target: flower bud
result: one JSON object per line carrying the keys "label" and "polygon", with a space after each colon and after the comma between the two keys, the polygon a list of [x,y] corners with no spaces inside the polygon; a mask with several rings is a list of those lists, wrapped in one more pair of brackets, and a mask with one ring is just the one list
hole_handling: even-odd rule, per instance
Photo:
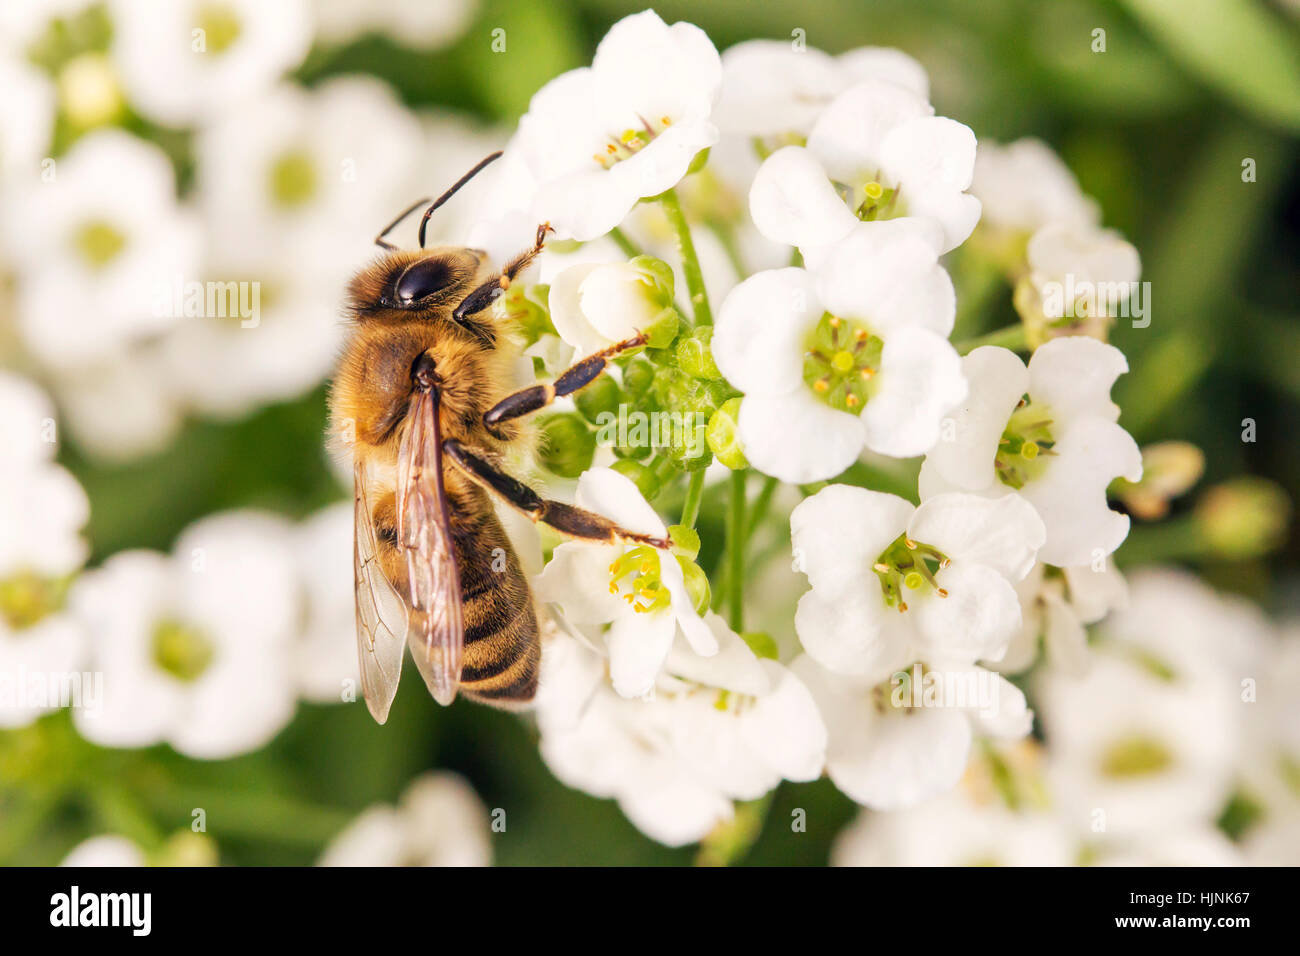
{"label": "flower bud", "polygon": [[696,612],[702,615],[708,611],[711,601],[711,587],[706,573],[692,560],[681,555],[673,555],[682,569],[685,580],[686,588]]}
{"label": "flower bud", "polygon": [[555,335],[556,331],[552,323],[548,303],[550,286],[543,284],[528,285],[516,282],[508,288],[502,297],[504,314],[524,338],[525,347],[531,346],[547,334]]}
{"label": "flower bud", "polygon": [[594,424],[598,422],[599,417],[603,412],[617,416],[619,407],[622,402],[622,391],[617,382],[610,375],[603,375],[574,394],[574,404],[583,417]]}
{"label": "flower bud", "polygon": [[576,478],[591,466],[596,448],[595,434],[581,416],[571,413],[547,415],[541,422],[540,458],[545,467],[560,477]]}
{"label": "flower bud", "polygon": [[723,403],[719,409],[710,417],[706,433],[708,447],[722,464],[734,471],[747,467],[748,463],[743,453],[738,431],[738,416],[741,402],[741,398],[732,398]]}
{"label": "flower bud", "polygon": [[681,370],[695,378],[709,380],[718,380],[723,379],[711,352],[712,326],[702,326],[680,337],[675,347],[675,356]]}
{"label": "flower bud", "polygon": [[620,458],[611,465],[612,470],[633,481],[640,493],[649,501],[654,499],[662,487],[663,480],[657,470],[650,465],[630,458]]}
{"label": "flower bud", "polygon": [[1231,559],[1244,559],[1272,552],[1282,544],[1290,518],[1291,505],[1286,493],[1275,483],[1259,477],[1245,477],[1222,483],[1208,490],[1198,502],[1194,513],[1204,535],[1216,552]]}
{"label": "flower bud", "polygon": [[1204,471],[1205,459],[1203,452],[1192,443],[1180,441],[1165,441],[1142,448],[1143,478],[1135,483],[1120,478],[1115,484],[1114,492],[1123,502],[1131,514],[1142,520],[1158,520],[1168,513],[1171,500],[1185,493],[1199,480]]}
{"label": "flower bud", "polygon": [[698,556],[700,545],[700,539],[698,533],[692,528],[678,524],[669,526],[668,531],[673,544],[673,552],[692,560]]}

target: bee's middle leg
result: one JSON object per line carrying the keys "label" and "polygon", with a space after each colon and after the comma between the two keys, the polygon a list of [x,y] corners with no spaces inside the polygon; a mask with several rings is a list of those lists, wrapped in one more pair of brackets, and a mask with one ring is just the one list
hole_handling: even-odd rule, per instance
{"label": "bee's middle leg", "polygon": [[663,549],[671,547],[670,539],[631,531],[594,512],[542,497],[527,485],[503,471],[484,454],[470,449],[455,439],[446,439],[443,444],[443,451],[469,478],[497,495],[536,522],[540,521],[571,537],[595,542],[614,543],[623,540],[646,544]]}
{"label": "bee's middle leg", "polygon": [[486,427],[495,433],[498,425],[542,409],[559,397],[570,395],[591,383],[607,370],[610,359],[629,350],[646,344],[647,339],[643,333],[614,344],[581,360],[566,370],[552,383],[529,386],[505,397],[484,414],[483,421]]}

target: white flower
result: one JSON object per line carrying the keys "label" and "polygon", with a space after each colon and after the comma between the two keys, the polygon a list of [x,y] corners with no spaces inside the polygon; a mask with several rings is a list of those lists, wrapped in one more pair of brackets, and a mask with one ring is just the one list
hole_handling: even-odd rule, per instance
{"label": "white flower", "polygon": [[127,344],[173,325],[175,317],[160,314],[155,307],[158,290],[169,288],[175,276],[193,274],[199,236],[192,216],[177,206],[173,168],[161,149],[120,131],[107,130],[86,135],[57,163],[55,179],[46,183],[35,179],[18,190],[9,211],[5,238],[11,255],[23,272],[17,299],[18,328],[25,345],[40,361],[57,368],[77,367],[118,356]]}
{"label": "white flower", "polygon": [[463,35],[477,11],[478,0],[389,0],[385,3],[376,3],[371,0],[313,0],[317,37],[332,42],[346,42],[372,32],[381,33],[399,45],[424,49],[444,47]]}
{"label": "white flower", "polygon": [[1114,316],[1122,304],[1128,301],[1136,290],[1141,271],[1140,258],[1136,249],[1115,232],[1086,225],[1074,226],[1052,223],[1034,233],[1027,246],[1029,281],[1037,294],[1044,317],[1054,324],[1064,320]]}
{"label": "white flower", "polygon": [[77,582],[70,601],[91,635],[94,668],[104,674],[104,702],[96,713],[76,712],[77,729],[89,739],[104,746],[139,747],[166,741],[183,754],[200,759],[219,759],[258,749],[278,733],[293,714],[292,641],[298,625],[297,581],[287,527],[277,518],[250,512],[231,512],[203,519],[181,535],[172,557],[145,551],[121,552]]}
{"label": "white flower", "polygon": [[683,22],[668,26],[651,10],[625,17],[613,26],[598,46],[592,66],[567,72],[548,83],[534,97],[520,123],[517,144],[538,185],[532,208],[536,221],[549,221],[560,237],[587,240],[601,236],[619,223],[639,199],[664,193],[682,179],[697,154],[715,143],[719,133],[709,117],[721,83],[720,59],[709,38],[696,26]]}
{"label": "white flower", "polygon": [[1013,638],[1005,656],[994,666],[1003,673],[1018,673],[1029,668],[1038,658],[1040,642],[1048,665],[1071,675],[1080,675],[1086,671],[1088,661],[1086,625],[1099,621],[1111,611],[1127,604],[1127,584],[1111,559],[1107,558],[1099,571],[1089,564],[1054,570],[1038,563],[1016,587],[1022,610],[1022,627]]}
{"label": "white flower", "polygon": [[364,811],[326,846],[317,865],[338,867],[411,866],[446,867],[488,866],[491,862],[490,830],[486,809],[469,783],[453,772],[424,773],[408,785],[397,806],[375,805]]}
{"label": "white flower", "polygon": [[6,91],[6,109],[0,112],[0,186],[18,179],[35,179],[40,171],[40,160],[47,156],[54,124],[56,101],[54,88],[48,78],[17,56],[8,53],[0,47],[0,87]]}
{"label": "white flower", "polygon": [[112,834],[105,834],[86,839],[73,848],[60,862],[59,866],[80,868],[87,867],[142,867],[148,865],[145,854],[138,844],[126,837]]}
{"label": "white flower", "polygon": [[305,601],[305,622],[295,647],[294,673],[304,698],[321,703],[340,703],[349,687],[355,693],[359,686],[352,551],[353,535],[353,504],[349,501],[327,506],[306,519],[295,531],[295,549]]}
{"label": "white flower", "polygon": [[712,346],[717,365],[731,384],[745,393],[738,424],[746,456],[757,469],[794,484],[834,477],[851,464],[865,448],[898,458],[922,454],[938,440],[943,416],[967,394],[959,357],[946,339],[954,320],[955,302],[951,281],[915,223],[893,222],[859,224],[816,273],[794,268],[757,273],[734,288],[720,308]]}
{"label": "white flower", "polygon": [[[570,622],[581,625],[611,624],[606,636],[614,688],[625,697],[639,697],[649,693],[671,648],[679,627],[698,654],[716,654],[718,641],[695,609],[686,585],[682,566],[673,554],[651,546],[568,541],[558,546],[536,584],[539,601],[559,603]],[[629,531],[667,539],[667,529],[630,480],[609,468],[591,468],[579,478],[575,505],[600,513]]]}
{"label": "white flower", "polygon": [[[80,450],[102,459],[119,461],[162,450],[181,427],[181,411],[169,385],[160,353],[170,336],[159,342],[147,342],[129,349],[110,360],[81,368],[58,372],[54,379],[54,387],[67,420],[68,428]],[[196,360],[187,371],[200,377],[208,369],[205,361]],[[173,331],[173,335],[183,335],[183,326]]]}
{"label": "white flower", "polygon": [[1030,235],[1045,226],[1053,224],[1075,229],[1096,226],[1100,219],[1100,211],[1095,201],[1083,194],[1074,175],[1055,152],[1041,140],[1027,137],[1005,145],[986,140],[979,141],[970,191],[980,200],[983,210],[981,222],[989,226]]}
{"label": "white flower", "polygon": [[831,673],[806,654],[793,661],[791,669],[813,695],[828,731],[826,771],[837,787],[855,801],[878,811],[912,807],[955,787],[966,767],[975,733],[1011,740],[1028,734],[1033,718],[1019,689],[995,673],[974,667],[939,670],[915,668],[885,685]]}
{"label": "white flower", "polygon": [[923,68],[910,56],[890,48],[865,47],[834,57],[814,48],[795,49],[789,41],[760,39],[742,42],[725,50],[721,58],[723,75],[722,90],[716,112],[718,124],[724,131],[749,137],[808,133],[822,110],[841,92],[856,81],[874,78],[896,83],[923,98],[928,98],[928,79]]}
{"label": "white flower", "polygon": [[[1169,831],[1162,830],[1151,833],[1127,834],[1114,841],[1101,840],[1093,849],[1094,859],[1093,865],[1111,867],[1124,866],[1147,867],[1237,867],[1246,863],[1241,850],[1210,822],[1202,825]],[[1296,856],[1289,856],[1283,865],[1296,865]],[[1278,865],[1257,861],[1252,861],[1254,865]]]}
{"label": "white flower", "polygon": [[217,4],[200,0],[108,0],[114,28],[113,54],[132,105],[145,115],[163,125],[177,127],[195,125],[232,111],[265,91],[286,72],[300,64],[311,43],[311,20],[306,0],[284,0],[270,4],[256,0],[222,0]]}
{"label": "white flower", "polygon": [[657,288],[655,277],[625,261],[602,264],[592,263],[571,266],[556,276],[551,285],[548,300],[552,320],[561,338],[576,349],[579,355],[590,354],[648,330],[667,304]]}
{"label": "white flower", "polygon": [[819,777],[824,761],[827,734],[811,696],[794,674],[773,660],[761,659],[713,613],[706,620],[720,648],[712,657],[701,657],[679,638],[649,700],[628,700],[609,689],[605,659],[575,639],[556,634],[545,646],[537,707],[542,757],[561,782],[597,796],[615,798],[628,818],[648,836],[672,847],[698,841],[733,814],[732,800],[758,799],[784,779],[804,781]]}
{"label": "white flower", "polygon": [[750,209],[755,225],[767,238],[799,247],[806,260],[815,264],[854,227],[856,221],[913,217],[928,222],[938,252],[947,252],[966,240],[980,216],[980,202],[964,191],[970,186],[976,151],[975,137],[968,127],[947,118],[933,116],[933,108],[923,97],[889,81],[866,80],[845,90],[822,112],[809,135],[806,147],[786,146],[769,157],[759,169],[750,192]]}
{"label": "white flower", "polygon": [[1043,539],[1043,525],[1028,503],[1012,495],[995,500],[967,494],[938,495],[916,508],[897,496],[846,485],[831,485],[803,501],[791,514],[791,534],[797,567],[806,573],[812,589],[800,600],[794,623],[805,651],[826,669],[874,684],[918,659],[940,667],[965,667],[979,660],[999,661],[1022,618],[1014,584],[1026,574]]}
{"label": "white flower", "polygon": [[837,836],[830,856],[834,866],[1069,866],[1075,862],[1077,840],[1058,817],[1038,809],[1011,810],[1001,801],[979,802],[961,787],[918,806],[891,812],[861,812],[853,823]]}
{"label": "white flower", "polygon": [[1136,482],[1142,475],[1141,453],[1130,435],[1116,423],[1119,411],[1108,395],[1113,382],[1128,366],[1120,350],[1083,335],[1050,340],[1036,350],[1027,367],[1012,351],[993,347],[978,347],[961,361],[971,391],[965,402],[952,415],[951,439],[938,442],[926,457],[919,480],[922,499],[943,491],[961,490],[992,497],[1016,491],[1035,506],[1047,529],[1047,539],[1038,558],[1059,567],[1089,564],[1113,552],[1127,536],[1130,518],[1107,509],[1106,488],[1119,475]]}
{"label": "white flower", "polygon": [[1104,827],[1105,834],[1120,839],[1213,824],[1231,792],[1233,763],[1244,718],[1236,677],[1229,673],[1213,673],[1205,668],[1176,668],[1158,656],[1121,641],[1094,646],[1089,672],[1082,679],[1048,671],[1041,674],[1036,699],[1048,746],[1050,778],[1069,818],[1080,828]]}

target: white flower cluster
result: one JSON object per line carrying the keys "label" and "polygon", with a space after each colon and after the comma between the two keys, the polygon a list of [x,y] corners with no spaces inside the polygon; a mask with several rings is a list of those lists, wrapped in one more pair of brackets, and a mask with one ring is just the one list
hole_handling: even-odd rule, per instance
{"label": "white flower cluster", "polygon": [[[411,113],[384,82],[363,76],[337,77],[307,90],[286,77],[302,64],[315,36],[336,43],[377,30],[419,47],[442,45],[463,32],[476,5],[470,0],[381,6],[338,0],[231,1],[167,0],[43,0],[9,5],[0,17],[0,81],[13,103],[0,118],[0,271],[15,279],[13,321],[19,344],[54,394],[79,448],[102,457],[129,458],[163,448],[187,415],[233,418],[317,387],[330,372],[341,342],[340,301],[348,275],[369,257],[378,220],[422,193],[444,187],[503,139],[454,113]],[[463,240],[470,204],[459,204],[435,223],[437,239],[448,230]],[[121,128],[129,110],[163,132],[151,142]],[[55,142],[57,116],[69,127],[71,146]],[[192,172],[178,181],[175,162],[192,159]],[[182,152],[161,149],[156,142],[186,143]],[[31,61],[37,48],[46,52],[39,67]]]}

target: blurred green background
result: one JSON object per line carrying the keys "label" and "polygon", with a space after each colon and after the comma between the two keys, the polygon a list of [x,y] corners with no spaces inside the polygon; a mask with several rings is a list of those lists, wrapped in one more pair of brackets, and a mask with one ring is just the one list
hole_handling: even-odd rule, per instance
{"label": "blurred green background", "polygon": [[[863,45],[894,45],[918,58],[930,71],[935,109],[998,141],[1036,135],[1055,147],[1104,209],[1104,220],[1138,246],[1152,297],[1152,325],[1139,331],[1120,321],[1113,340],[1128,354],[1132,370],[1118,385],[1122,421],[1140,442],[1178,437],[1204,448],[1208,462],[1203,486],[1245,473],[1269,477],[1300,498],[1300,448],[1292,430],[1300,417],[1300,19],[1300,8],[1239,0],[764,0],[666,1],[654,5],[666,21],[687,19],[706,29],[719,49],[753,37],[788,38],[799,28],[810,45],[835,53]],[[666,864],[692,861],[694,849],[667,850],[640,835],[613,804],[570,791],[556,781],[538,758],[534,732],[519,718],[461,702],[447,711],[408,685],[382,728],[360,707],[301,706],[294,724],[262,752],[228,762],[194,762],[161,748],[138,752],[102,751],[78,739],[63,713],[22,732],[3,749],[0,761],[23,761],[30,753],[63,753],[58,767],[23,767],[24,777],[47,780],[51,802],[60,778],[92,779],[85,802],[45,804],[39,792],[10,809],[0,827],[0,862],[52,863],[90,832],[186,829],[191,806],[208,809],[224,864],[310,863],[326,840],[370,802],[395,800],[413,775],[432,766],[467,775],[489,808],[506,809],[508,829],[492,839],[497,864]],[[95,465],[67,445],[62,456],[91,496],[92,564],[125,547],[168,548],[183,526],[213,510],[253,505],[300,517],[345,494],[323,462],[324,389],[235,424],[192,423],[169,451],[122,466]],[[390,81],[411,106],[442,105],[508,124],[519,117],[533,92],[560,71],[589,62],[596,41],[615,20],[643,5],[612,0],[484,0],[475,25],[450,49],[423,55],[371,37],[341,49],[315,49],[297,75],[307,85],[337,74],[367,71]],[[825,862],[831,838],[856,812],[852,803],[823,781],[779,788],[749,863],[812,864]],[[1247,593],[1275,611],[1287,609],[1300,552],[1293,535],[1279,555],[1243,561],[1195,560],[1212,584]],[[962,313],[956,339],[1013,322],[1009,288]],[[1169,556],[1167,541],[1139,526],[1119,555],[1121,563]],[[706,503],[700,525],[707,558],[721,543],[721,508]],[[508,51],[489,55],[490,30],[507,27]],[[807,810],[808,833],[791,833],[791,810]],[[1257,421],[1257,442],[1241,441],[1244,418]],[[1256,181],[1242,182],[1242,161],[1255,159]],[[1106,30],[1106,52],[1092,52],[1096,29]],[[186,143],[169,144],[185,170]],[[56,747],[38,746],[46,735],[67,738]]]}

